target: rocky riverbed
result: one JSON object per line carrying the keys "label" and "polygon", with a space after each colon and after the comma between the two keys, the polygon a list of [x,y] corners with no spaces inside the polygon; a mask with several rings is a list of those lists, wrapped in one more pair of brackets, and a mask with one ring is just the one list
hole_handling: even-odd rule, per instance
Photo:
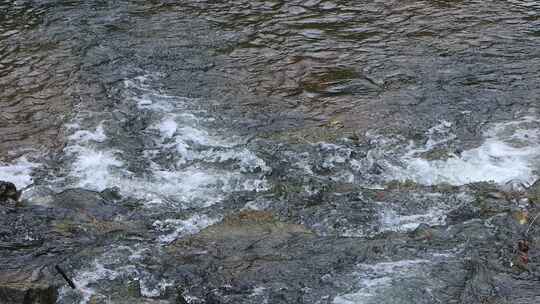
{"label": "rocky riverbed", "polygon": [[[538,207],[540,184],[536,183],[528,189],[508,193],[488,184],[474,184],[458,187],[424,187],[413,184],[397,184],[385,189],[371,190],[359,187],[329,190],[315,198],[292,192],[276,198],[271,207],[264,210],[242,207],[244,202],[227,202],[222,218],[204,228],[182,231],[178,237],[162,239],[159,247],[155,243],[161,237],[148,226],[148,218],[142,219],[140,207],[109,191],[68,190],[50,195],[45,202],[33,202],[23,199],[14,206],[3,200],[1,207],[1,260],[0,293],[3,303],[55,303],[61,298],[63,302],[84,301],[91,303],[316,303],[390,303],[392,298],[404,303],[412,299],[417,303],[533,303],[540,299],[537,287],[538,281],[540,222],[536,222],[540,211]],[[378,218],[380,204],[391,205],[390,201],[398,200],[402,213],[425,211],[442,199],[448,204],[446,212],[434,223],[415,225],[421,216],[391,215],[382,224]],[[338,213],[346,215],[333,219],[332,232],[319,232],[318,226],[333,217],[325,215]],[[72,290],[56,269],[57,265],[64,269],[82,295]],[[93,263],[93,275],[77,274],[77,269],[84,268],[98,255],[101,259]],[[366,235],[356,235],[352,232],[335,233],[349,223],[358,223],[357,231]],[[109,284],[100,288],[100,294],[89,293],[98,280],[107,280]],[[195,227],[204,218],[191,219]],[[418,210],[422,202],[427,206]]]}
{"label": "rocky riverbed", "polygon": [[539,248],[540,226],[540,65],[539,4],[532,0],[470,1],[170,1],[99,1],[19,0],[0,3],[0,303],[71,303],[290,304],[329,304],[540,303]]}

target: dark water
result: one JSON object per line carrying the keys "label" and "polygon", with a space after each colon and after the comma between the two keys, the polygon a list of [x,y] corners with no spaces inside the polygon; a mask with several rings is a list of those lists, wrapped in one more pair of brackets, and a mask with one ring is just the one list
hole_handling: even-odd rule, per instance
{"label": "dark water", "polygon": [[[499,237],[498,225],[516,225],[505,212],[532,212],[519,200],[485,211],[473,183],[487,182],[492,192],[533,184],[540,168],[540,4],[532,1],[307,1],[0,1],[0,178],[14,181],[31,204],[48,205],[50,195],[72,188],[102,192],[115,188],[125,204],[138,206],[129,212],[118,212],[115,221],[133,223],[145,238],[122,237],[101,243],[69,267],[80,290],[61,289],[60,303],[173,303],[168,287],[181,285],[189,303],[468,303],[470,278],[471,243],[482,244],[498,239],[506,247],[518,236]],[[281,224],[268,228],[264,219],[247,228],[238,228],[223,218],[239,214],[240,210],[267,210]],[[507,285],[498,295],[511,303],[531,303],[532,296],[520,298],[511,292],[513,282],[501,273]],[[409,235],[420,228],[436,230],[432,245]],[[237,254],[248,242],[261,244],[257,256]],[[139,281],[139,293],[124,295],[125,282]],[[188,254],[197,247],[200,252],[219,251],[197,259]],[[251,261],[242,271],[229,265]],[[310,237],[295,235],[309,232]]]}
{"label": "dark water", "polygon": [[[57,146],[63,141],[59,130],[73,105],[106,97],[110,84],[139,70],[164,73],[172,89],[181,96],[213,98],[223,104],[220,114],[231,109],[246,116],[242,124],[257,130],[286,130],[322,126],[333,120],[340,121],[348,131],[388,128],[403,131],[428,128],[442,119],[468,122],[464,136],[474,137],[483,124],[493,119],[510,119],[536,105],[538,93],[538,4],[533,1],[473,1],[469,2],[429,1],[334,2],[326,1],[275,2],[135,1],[96,2],[92,1],[5,1],[2,5],[2,104],[2,131],[8,135],[2,144],[11,150]],[[462,111],[472,111],[471,115],[463,117]]]}

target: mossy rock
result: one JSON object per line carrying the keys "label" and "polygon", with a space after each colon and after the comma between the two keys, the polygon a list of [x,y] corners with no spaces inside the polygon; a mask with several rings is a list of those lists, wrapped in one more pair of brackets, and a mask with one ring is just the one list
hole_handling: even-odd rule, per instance
{"label": "mossy rock", "polygon": [[417,189],[422,186],[420,185],[414,181],[409,179],[405,180],[393,180],[387,183],[386,182],[385,188],[389,190],[413,190]]}
{"label": "mossy rock", "polygon": [[71,236],[84,233],[91,234],[99,236],[112,233],[138,234],[145,230],[138,229],[138,223],[133,222],[106,221],[93,219],[89,221],[78,222],[71,220],[60,220],[52,222],[52,231],[60,234],[64,236]]}
{"label": "mossy rock", "polygon": [[215,241],[220,241],[231,240],[240,243],[246,242],[247,239],[257,239],[272,235],[274,236],[295,233],[312,234],[307,228],[301,225],[287,223],[279,221],[271,212],[255,210],[246,210],[226,216],[223,220],[202,230],[197,234],[185,240],[177,240],[177,243],[191,242],[189,239],[211,243]]}
{"label": "mossy rock", "polygon": [[458,191],[459,191],[459,187],[448,183],[444,183],[444,182],[434,186],[435,190],[441,193],[452,193]]}
{"label": "mossy rock", "polygon": [[350,80],[358,78],[359,76],[355,69],[351,68],[341,67],[337,67],[333,68],[329,68],[324,70],[314,72],[307,76],[302,82],[303,87],[306,91],[313,92],[325,92],[330,86],[350,81]]}
{"label": "mossy rock", "polygon": [[425,159],[429,161],[443,160],[447,160],[456,156],[453,152],[446,149],[434,149],[432,150],[431,150],[421,154],[420,156]]}
{"label": "mossy rock", "polygon": [[533,183],[527,190],[527,196],[530,202],[537,204],[540,203],[540,179]]}
{"label": "mossy rock", "polygon": [[62,235],[65,236],[70,236],[79,232],[81,232],[82,228],[77,224],[72,221],[68,220],[63,220],[61,221],[54,221],[52,224],[52,231]]}
{"label": "mossy rock", "polygon": [[45,284],[33,283],[27,283],[23,282],[19,283],[4,283],[0,282],[0,303],[22,303],[45,304],[52,304],[56,303],[58,296],[58,288],[59,287]]}
{"label": "mossy rock", "polygon": [[305,191],[304,187],[303,185],[299,185],[288,183],[276,183],[269,191],[278,197],[289,197],[295,195],[297,195]]}

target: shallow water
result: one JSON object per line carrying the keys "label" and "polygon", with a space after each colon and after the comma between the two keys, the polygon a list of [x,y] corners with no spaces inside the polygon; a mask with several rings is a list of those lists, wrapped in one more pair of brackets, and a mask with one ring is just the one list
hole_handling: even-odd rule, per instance
{"label": "shallow water", "polygon": [[[398,197],[378,197],[362,212],[363,197],[396,181],[432,186],[491,182],[500,187],[514,183],[530,184],[538,178],[540,167],[540,81],[540,7],[535,1],[223,1],[46,1],[0,1],[0,180],[13,181],[30,201],[39,201],[43,188],[58,192],[72,187],[98,191],[116,188],[122,197],[141,204],[140,216],[156,239],[137,242],[118,242],[75,270],[74,280],[81,290],[63,290],[59,303],[88,303],[92,298],[101,300],[116,287],[107,283],[137,278],[143,298],[161,298],[172,281],[148,265],[147,257],[177,239],[196,234],[241,209],[271,210],[286,222],[304,225],[320,237],[385,238],[385,233],[409,233],[421,225],[445,226],[449,212],[474,200],[466,194],[410,190],[403,201]],[[438,281],[422,285],[446,251],[405,255],[399,260],[359,263],[356,268],[336,270],[336,285],[322,297],[329,303],[436,303],[444,284]],[[281,207],[291,194],[326,202],[324,207],[296,211]],[[255,286],[252,294],[235,300],[250,303],[268,299],[265,286]],[[360,197],[344,198],[339,187],[362,187]],[[413,288],[432,290],[429,301]]]}

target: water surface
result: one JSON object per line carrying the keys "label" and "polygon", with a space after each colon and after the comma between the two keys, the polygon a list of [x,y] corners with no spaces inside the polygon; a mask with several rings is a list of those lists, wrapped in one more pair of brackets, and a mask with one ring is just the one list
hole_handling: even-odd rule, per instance
{"label": "water surface", "polygon": [[[142,299],[166,299],[166,288],[181,284],[175,275],[155,268],[149,257],[170,258],[163,254],[168,245],[220,222],[225,216],[244,210],[270,210],[282,222],[301,225],[323,240],[337,239],[345,246],[359,242],[392,242],[389,232],[403,237],[421,225],[452,228],[456,220],[448,220],[452,212],[475,201],[468,191],[439,191],[438,186],[460,186],[486,181],[497,187],[521,183],[527,186],[536,180],[540,166],[540,81],[540,5],[534,1],[67,1],[37,1],[0,1],[0,179],[10,180],[24,188],[28,201],[41,202],[43,193],[74,188],[101,191],[115,188],[122,197],[141,205],[137,212],[154,239],[118,241],[73,270],[79,291],[63,289],[59,303],[103,303],[127,280],[139,280]],[[272,293],[283,288],[303,294],[296,303],[453,303],[461,294],[444,275],[463,261],[461,239],[424,251],[389,250],[344,269],[332,269],[327,273],[310,273],[303,288],[292,278],[251,287],[239,295],[219,294],[222,303],[282,303]],[[204,303],[200,290],[188,284],[186,296],[193,303]],[[415,187],[384,195],[372,191],[395,189],[396,181]],[[429,298],[414,289],[429,290]],[[208,288],[219,288],[209,279]],[[120,295],[111,302],[122,302]]]}

